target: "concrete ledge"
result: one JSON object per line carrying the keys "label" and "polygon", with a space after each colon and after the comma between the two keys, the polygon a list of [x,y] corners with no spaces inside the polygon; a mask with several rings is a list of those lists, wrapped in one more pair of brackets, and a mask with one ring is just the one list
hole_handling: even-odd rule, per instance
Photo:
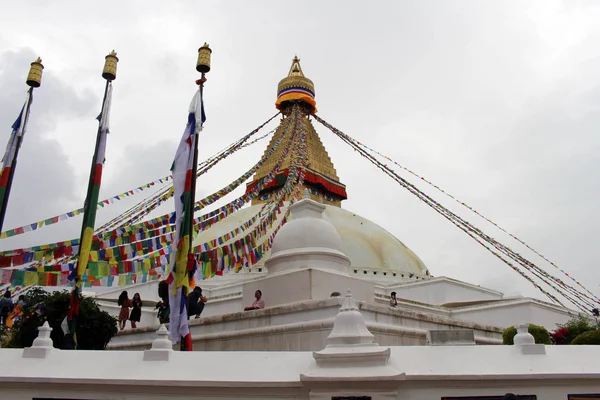
{"label": "concrete ledge", "polygon": [[[243,342],[248,349],[276,351],[283,350],[319,350],[325,346],[325,340],[332,327],[333,318],[337,315],[342,298],[331,298],[323,300],[309,300],[258,310],[232,313],[190,320],[189,324],[193,339],[194,347],[204,350],[242,350]],[[473,337],[476,344],[501,344],[501,328],[476,324],[451,318],[382,305],[358,302],[358,306],[364,316],[367,326],[375,336],[378,343],[388,346],[426,345],[426,332],[430,330],[469,330],[474,331]],[[130,349],[141,350],[150,348],[155,337],[156,327],[146,327],[133,330],[121,331],[108,345],[108,350],[121,350]]]}

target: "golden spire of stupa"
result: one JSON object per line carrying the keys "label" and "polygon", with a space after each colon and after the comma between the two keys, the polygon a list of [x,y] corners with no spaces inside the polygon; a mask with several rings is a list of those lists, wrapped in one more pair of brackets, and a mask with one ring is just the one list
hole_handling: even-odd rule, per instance
{"label": "golden spire of stupa", "polygon": [[300,65],[300,60],[296,55],[293,60],[287,77],[281,80],[278,85],[276,107],[283,111],[286,102],[301,100],[308,106],[310,112],[316,112],[315,91],[314,85],[312,81],[304,76],[304,74]]}
{"label": "golden spire of stupa", "polygon": [[[334,166],[328,154],[312,124],[308,117],[302,120],[305,125],[308,161],[305,173],[304,185],[313,200],[329,205],[340,207],[341,201],[347,198],[345,185],[340,183]],[[300,102],[304,103],[306,112],[309,113],[316,112],[316,103],[314,99],[314,85],[312,81],[304,76],[300,63],[300,59],[295,55],[287,77],[280,81],[278,87],[278,98],[275,106],[282,111],[284,118],[289,105]],[[290,140],[289,134],[279,145],[275,151],[256,173],[253,182],[247,185],[248,190],[252,188],[256,182],[268,174],[274,168],[281,157]],[[252,205],[263,203],[270,200],[271,193],[284,184],[290,164],[290,159],[285,159],[282,164],[277,174],[277,178],[261,192],[259,196],[252,201]],[[281,138],[284,130],[282,124],[278,128],[264,153],[270,150]]]}

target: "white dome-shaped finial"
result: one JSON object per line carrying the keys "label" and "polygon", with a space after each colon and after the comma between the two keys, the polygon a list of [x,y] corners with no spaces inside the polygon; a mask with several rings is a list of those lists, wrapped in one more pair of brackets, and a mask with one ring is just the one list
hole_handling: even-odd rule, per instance
{"label": "white dome-shaped finial", "polygon": [[515,327],[518,333],[514,336],[513,341],[514,345],[520,345],[535,344],[535,338],[528,331],[529,324],[525,323],[521,323]]}
{"label": "white dome-shaped finial", "polygon": [[309,192],[306,188],[303,199],[289,206],[292,217],[279,231],[273,240],[270,257],[265,262],[269,275],[276,274],[285,270],[309,268],[313,268],[333,270],[343,274],[348,274],[348,268],[351,260],[344,254],[344,248],[342,240],[338,232],[329,220],[322,217],[328,206],[309,199]]}
{"label": "white dome-shaped finial", "polygon": [[339,312],[334,319],[334,323],[332,331],[327,339],[328,347],[344,347],[360,345],[373,345],[374,336],[370,333],[349,289],[348,289],[342,305]]}
{"label": "white dome-shaped finial", "polygon": [[52,330],[47,321],[43,325],[38,328],[38,334],[37,338],[33,340],[32,346],[24,349],[23,352],[23,358],[46,358],[51,351],[55,351],[52,340],[50,337],[50,333]]}
{"label": "white dome-shaped finial", "polygon": [[[385,366],[388,362],[391,352],[389,348],[382,348],[373,342],[374,336],[370,333],[350,291],[348,290],[339,312],[334,319],[333,328],[327,339],[326,349],[312,353],[319,367],[343,367],[350,366],[354,368],[381,366]],[[385,374],[397,375],[398,371],[394,369],[384,370]],[[311,375],[321,375],[318,370]],[[324,374],[331,377],[330,373]]]}
{"label": "white dome-shaped finial", "polygon": [[170,353],[174,352],[173,351],[172,346],[172,342],[169,338],[169,333],[164,324],[161,324],[157,332],[158,338],[152,342],[152,349],[144,351],[144,361],[168,361],[170,357]]}
{"label": "white dome-shaped finial", "polygon": [[53,343],[50,337],[50,333],[52,329],[46,320],[43,325],[38,328],[38,335],[36,339],[35,338],[32,344],[32,347],[41,347],[48,348],[46,347],[53,348]]}
{"label": "white dome-shaped finial", "polygon": [[158,338],[153,341],[152,346],[152,350],[168,350],[172,351],[172,342],[169,338],[169,332],[164,324],[162,324],[157,332]]}

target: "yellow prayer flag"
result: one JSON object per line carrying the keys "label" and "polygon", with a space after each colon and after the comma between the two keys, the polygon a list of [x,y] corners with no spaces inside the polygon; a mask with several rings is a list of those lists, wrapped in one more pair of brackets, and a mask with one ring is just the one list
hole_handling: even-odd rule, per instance
{"label": "yellow prayer flag", "polygon": [[38,272],[28,271],[25,274],[24,282],[24,286],[28,286],[37,285],[39,281],[39,276]]}
{"label": "yellow prayer flag", "polygon": [[110,273],[110,268],[108,262],[104,261],[105,262],[99,262],[99,275],[103,277],[106,276],[108,276]]}

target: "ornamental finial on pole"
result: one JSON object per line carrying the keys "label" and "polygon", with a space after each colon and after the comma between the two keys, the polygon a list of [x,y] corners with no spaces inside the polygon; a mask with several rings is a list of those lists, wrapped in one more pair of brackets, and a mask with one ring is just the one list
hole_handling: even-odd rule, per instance
{"label": "ornamental finial on pole", "polygon": [[208,73],[210,70],[211,55],[212,51],[206,42],[202,47],[199,48],[198,52],[198,56],[196,68],[197,71],[203,74]]}
{"label": "ornamental finial on pole", "polygon": [[26,82],[30,87],[34,87],[36,88],[41,86],[42,73],[44,66],[43,66],[41,58],[38,57],[36,61],[32,62],[28,76]]}
{"label": "ornamental finial on pole", "polygon": [[108,81],[112,81],[116,79],[117,65],[119,60],[116,55],[116,53],[113,49],[113,51],[105,57],[105,62],[102,77]]}

